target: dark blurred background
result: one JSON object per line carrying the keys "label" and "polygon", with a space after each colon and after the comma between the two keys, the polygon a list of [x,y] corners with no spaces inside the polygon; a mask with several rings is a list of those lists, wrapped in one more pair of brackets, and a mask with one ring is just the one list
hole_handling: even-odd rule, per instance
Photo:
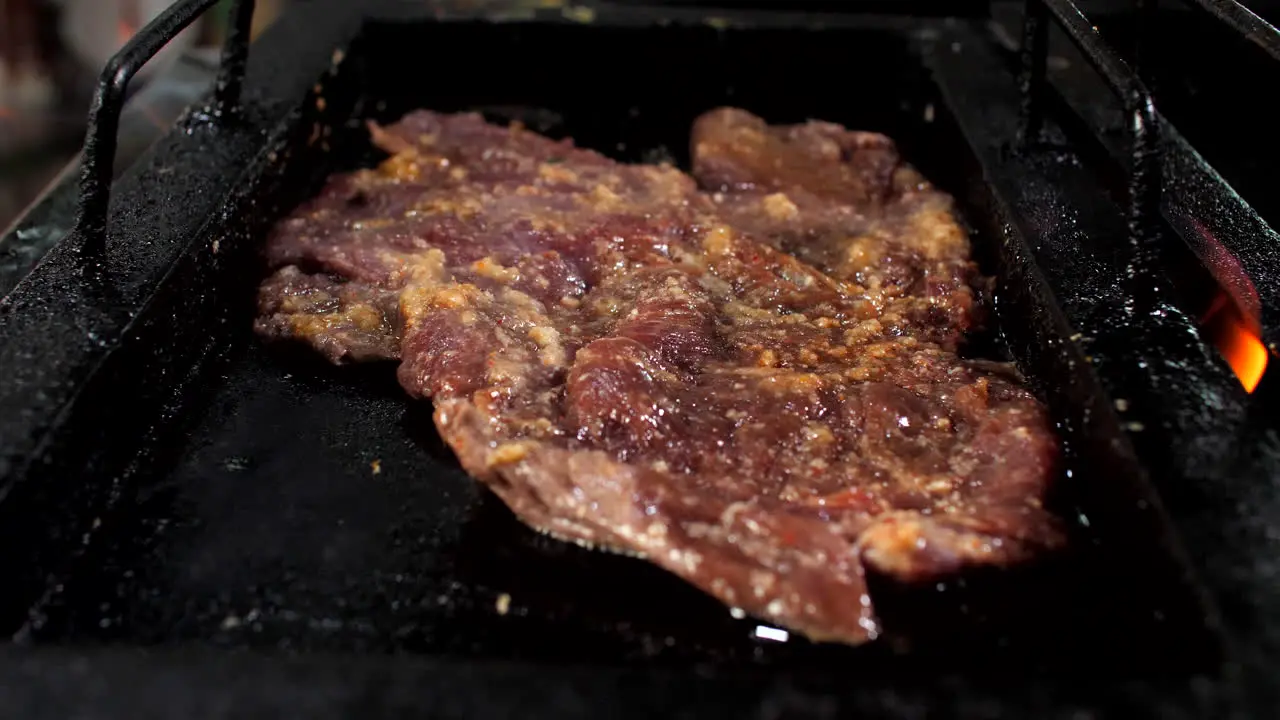
{"label": "dark blurred background", "polygon": [[[94,80],[108,58],[142,26],[172,2],[168,0],[0,0],[0,233],[76,160],[84,135],[86,114]],[[231,3],[227,0],[173,41],[141,74],[131,87],[132,96],[127,121],[122,122],[121,156],[138,151],[156,137],[144,126],[165,127],[208,86]],[[258,0],[254,32],[261,32],[292,0]]]}
{"label": "dark blurred background", "polygon": [[[86,113],[94,81],[107,59],[135,32],[174,0],[0,0],[0,237],[43,191],[74,167],[83,138]],[[122,117],[118,169],[143,150],[211,83],[232,2],[226,0],[168,46],[131,84],[132,97]],[[890,11],[990,15],[997,32],[1011,43],[1016,42],[1022,0],[403,0],[437,6],[442,13],[453,10],[475,12],[516,6],[565,9],[577,5],[640,5],[716,9],[783,9],[795,12]],[[1107,16],[1122,17],[1134,9],[1138,0],[1075,0],[1109,34]],[[1222,64],[1212,53],[1195,54],[1195,41],[1156,63],[1163,66],[1177,65],[1179,78],[1201,65]],[[308,0],[257,0],[255,35],[270,25],[288,6]],[[1192,104],[1209,102],[1213,92],[1198,92],[1193,83],[1179,82],[1180,87],[1165,87],[1162,101],[1185,95]],[[1280,21],[1280,0],[1244,0],[1244,4],[1273,23]],[[1158,6],[1191,17],[1184,2],[1164,0]]]}

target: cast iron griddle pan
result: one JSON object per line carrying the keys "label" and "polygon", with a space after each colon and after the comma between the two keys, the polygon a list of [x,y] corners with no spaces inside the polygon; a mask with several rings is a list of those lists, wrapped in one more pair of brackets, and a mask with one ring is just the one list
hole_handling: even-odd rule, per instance
{"label": "cast iron griddle pan", "polygon": [[[1119,682],[1144,682],[1175,698],[1191,677],[1217,667],[1222,648],[1154,513],[1127,446],[1097,435],[1075,380],[1062,377],[1060,362],[1039,366],[1009,349],[1048,341],[1064,331],[1059,318],[1034,310],[1051,299],[1019,243],[997,242],[999,215],[975,157],[923,62],[920,38],[906,22],[868,19],[819,31],[549,23],[370,22],[340,54],[298,31],[273,34],[330,61],[279,70],[268,82],[264,63],[287,55],[284,48],[255,50],[245,98],[275,87],[310,87],[301,106],[266,100],[246,110],[228,137],[208,137],[209,154],[167,155],[163,141],[150,159],[171,162],[173,182],[184,183],[189,163],[225,180],[222,209],[186,223],[196,238],[164,259],[164,248],[133,247],[121,273],[156,280],[153,293],[142,294],[128,336],[63,432],[65,455],[50,467],[83,467],[70,491],[67,478],[16,490],[0,506],[7,541],[36,533],[55,507],[65,511],[28,555],[4,561],[17,582],[0,619],[18,640],[39,647],[127,646],[155,649],[239,650],[368,661],[384,656],[420,655],[442,663],[515,662],[553,682],[589,666],[734,678],[801,677],[821,685],[931,692],[942,686],[1002,695],[1050,682],[1070,695]],[[363,126],[366,117],[390,122],[410,109],[476,110],[631,161],[687,162],[687,130],[698,113],[726,103],[743,107],[778,123],[817,118],[888,133],[917,167],[960,199],[986,272],[1000,276],[998,322],[967,349],[973,356],[1017,361],[1060,419],[1068,452],[1055,505],[1073,527],[1072,551],[1023,570],[971,574],[926,587],[904,587],[873,578],[888,636],[858,649],[785,639],[752,618],[736,620],[718,603],[643,562],[579,549],[532,533],[459,468],[432,428],[429,403],[411,403],[395,383],[392,365],[333,368],[295,348],[263,345],[251,332],[261,237],[275,219],[316,190],[327,173],[377,162]],[[607,81],[572,69],[608,58]]]}

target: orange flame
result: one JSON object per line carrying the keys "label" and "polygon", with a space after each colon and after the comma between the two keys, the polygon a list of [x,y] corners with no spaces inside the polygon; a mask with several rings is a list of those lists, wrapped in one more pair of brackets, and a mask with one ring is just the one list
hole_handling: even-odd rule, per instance
{"label": "orange flame", "polygon": [[1261,381],[1269,362],[1269,353],[1261,338],[1261,301],[1249,275],[1240,260],[1223,245],[1208,228],[1193,217],[1187,217],[1185,239],[1219,285],[1219,291],[1201,319],[1201,325],[1230,366],[1247,392],[1252,393]]}
{"label": "orange flame", "polygon": [[135,32],[135,28],[127,21],[122,19],[117,22],[116,30],[118,41],[121,45],[125,44],[131,39]]}
{"label": "orange flame", "polygon": [[1264,374],[1269,363],[1269,352],[1255,330],[1256,323],[1250,322],[1226,293],[1221,293],[1210,308],[1203,321],[1215,345],[1220,351],[1247,392],[1251,393],[1255,390]]}

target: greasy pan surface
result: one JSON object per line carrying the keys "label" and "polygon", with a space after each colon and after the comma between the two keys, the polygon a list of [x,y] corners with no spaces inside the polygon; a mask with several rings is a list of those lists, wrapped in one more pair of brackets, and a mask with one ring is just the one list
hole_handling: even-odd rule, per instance
{"label": "greasy pan surface", "polygon": [[[35,638],[198,639],[314,649],[368,647],[589,661],[647,657],[751,659],[756,654],[794,654],[791,645],[774,647],[752,639],[754,623],[733,621],[723,609],[638,562],[589,553],[531,536],[458,469],[429,424],[428,406],[408,402],[397,392],[389,366],[335,371],[278,349],[263,347],[245,334],[251,324],[243,315],[224,330],[232,350],[197,425],[169,473],[139,482],[138,506],[123,526],[90,551],[86,576],[75,576],[45,609],[48,616],[29,627]],[[722,78],[695,79],[706,87],[669,89],[665,99],[632,83],[623,98],[591,97],[587,108],[568,83],[538,97],[521,97],[519,77],[463,82],[437,78],[427,96],[412,85],[374,89],[371,98],[386,98],[378,117],[394,117],[406,105],[433,98],[433,106],[482,107],[623,157],[641,158],[665,151],[683,160],[691,118],[725,91],[711,86]],[[738,78],[737,100],[781,120],[836,116],[853,126],[896,129],[909,154],[930,152],[926,138],[913,138],[900,90],[925,91],[928,83],[908,66],[861,89],[856,108],[848,108],[838,94],[800,87],[779,94],[775,78],[743,57],[720,56]],[[978,605],[967,620],[965,588],[930,587],[907,601],[951,608],[958,629],[995,622],[963,655],[979,657],[1024,615],[1028,624],[1047,614],[1066,627],[1086,622],[1094,610],[1071,609],[1048,595],[1062,571],[974,579],[1013,587],[1022,596],[997,614]],[[304,150],[322,163],[362,163],[367,158],[362,129],[346,128],[327,155],[318,145]],[[943,623],[929,622],[936,609],[915,618],[905,608],[901,635],[920,624],[944,625],[919,641],[926,649],[949,633]],[[366,70],[376,83],[396,66],[429,59],[368,56]],[[905,55],[905,48],[869,35],[858,42],[868,54]],[[1053,629],[1025,630],[1020,644],[1043,642]],[[668,47],[666,62],[688,66],[711,58],[680,57]],[[464,47],[470,27],[440,40]],[[379,46],[411,47],[370,37],[364,52]],[[511,597],[506,617],[496,610],[501,593]],[[672,31],[673,39],[697,39],[702,33]],[[611,42],[607,35],[585,39],[593,45]],[[997,353],[997,343],[970,351]],[[627,122],[611,135],[608,124]]]}
{"label": "greasy pan surface", "polygon": [[[155,340],[176,323],[188,327],[181,337],[207,338],[210,352],[197,375],[164,381],[174,393],[154,403],[172,417],[149,432],[100,425],[97,432],[139,449],[136,458],[103,457],[85,479],[115,487],[85,512],[89,543],[26,572],[48,579],[26,603],[10,599],[0,620],[21,639],[39,645],[212,646],[359,655],[405,652],[468,660],[695,665],[716,673],[758,666],[816,676],[819,682],[914,688],[952,682],[1013,692],[1051,676],[1082,688],[1116,680],[1149,681],[1162,696],[1216,666],[1221,649],[1173,555],[1141,508],[1144,489],[1124,472],[1133,459],[1073,431],[1086,425],[1064,418],[1071,481],[1055,503],[1068,517],[1106,517],[1101,529],[1077,521],[1072,553],[1018,572],[977,574],[933,587],[879,587],[886,639],[858,649],[758,639],[755,621],[732,619],[721,605],[641,562],[581,550],[531,533],[463,473],[431,429],[429,405],[405,401],[389,366],[333,369],[306,354],[265,347],[251,334],[253,288],[262,271],[256,245],[265,226],[316,188],[325,173],[374,161],[358,119],[391,120],[411,108],[480,109],[627,160],[669,158],[687,166],[686,137],[693,117],[714,105],[737,104],[778,123],[816,117],[893,135],[910,161],[965,203],[987,271],[1002,274],[1027,262],[1016,246],[994,242],[991,197],[957,190],[983,186],[974,159],[905,36],[876,31],[828,31],[810,34],[724,32],[705,27],[634,30],[564,25],[372,25],[298,117],[291,118],[252,204],[242,201],[210,235],[225,241],[199,251],[211,263],[183,262],[149,310]],[[614,58],[611,81],[584,89],[581,77],[546,74],[584,57]],[[501,48],[506,61],[476,73],[445,72],[475,47]],[[1038,329],[1009,326],[1038,319],[1013,312],[1002,329],[1024,342],[1062,330],[1044,316]],[[973,339],[969,353],[1003,360],[1006,345],[994,333]],[[803,68],[877,68],[839,86]],[[114,393],[145,385],[147,375],[121,368]],[[1058,383],[1023,365],[1039,392],[1052,396]],[[181,313],[183,293],[200,289],[206,301]],[[1083,412],[1049,396],[1058,415]],[[1038,293],[1031,276],[1020,292]]]}

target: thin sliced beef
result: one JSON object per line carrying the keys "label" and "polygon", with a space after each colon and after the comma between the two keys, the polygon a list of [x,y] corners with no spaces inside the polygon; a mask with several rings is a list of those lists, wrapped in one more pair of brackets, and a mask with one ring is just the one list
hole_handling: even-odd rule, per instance
{"label": "thin sliced beef", "polygon": [[968,246],[943,197],[902,165],[888,140],[822,123],[775,129],[741,111],[723,110],[702,117],[695,131],[696,182],[673,167],[622,164],[521,129],[492,126],[478,116],[416,112],[371,135],[391,155],[380,167],[332,177],[319,196],[279,223],[265,248],[274,273],[262,284],[258,329],[265,337],[307,342],[335,362],[398,357],[400,382],[411,396],[433,401],[437,426],[465,469],[495,492],[527,525],[564,539],[643,556],[730,605],[819,639],[858,643],[879,633],[864,577],[869,568],[908,581],[932,579],[970,565],[1011,565],[1062,542],[1057,523],[1041,506],[1058,450],[1045,410],[1024,388],[957,357],[952,349],[970,323]]}
{"label": "thin sliced beef", "polygon": [[892,140],[880,134],[851,131],[827,122],[771,127],[759,118],[738,109],[720,109],[703,115],[695,124],[692,137],[693,173],[729,223],[839,279],[856,283],[883,306],[880,320],[954,350],[965,332],[976,325],[974,284],[978,279],[967,236],[957,221],[949,197],[933,188],[921,175],[901,162]]}

